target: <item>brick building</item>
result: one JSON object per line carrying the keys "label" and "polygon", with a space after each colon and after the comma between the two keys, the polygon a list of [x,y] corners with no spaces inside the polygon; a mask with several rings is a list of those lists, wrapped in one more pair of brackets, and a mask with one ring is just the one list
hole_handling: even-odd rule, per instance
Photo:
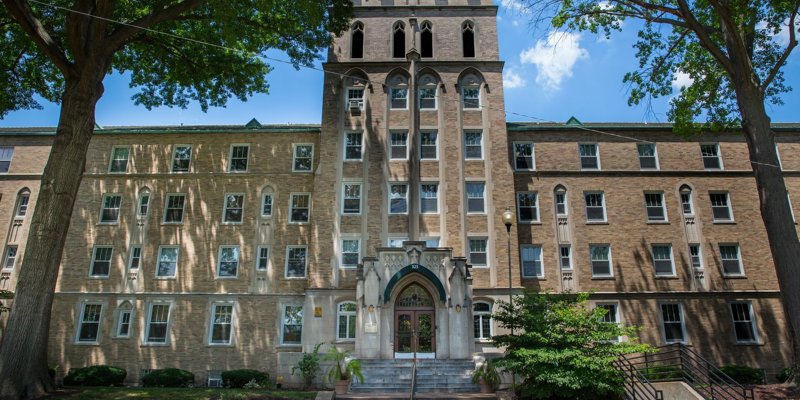
{"label": "brick building", "polygon": [[[486,340],[498,329],[490,317],[497,300],[508,300],[509,276],[514,290],[593,291],[593,302],[609,309],[608,320],[642,326],[641,339],[655,345],[683,341],[721,364],[744,364],[773,370],[790,364],[791,346],[744,139],[737,133],[707,134],[686,140],[673,134],[667,124],[532,124],[505,122],[501,62],[497,54],[496,7],[488,0],[421,0],[414,7],[391,1],[357,0],[352,28],[332,44],[325,67],[322,125],[263,126],[254,120],[243,126],[150,127],[98,128],[91,144],[56,289],[50,344],[51,363],[68,368],[107,363],[126,368],[133,383],[148,369],[176,367],[194,371],[200,383],[216,384],[221,370],[252,367],[291,379],[290,370],[301,354],[320,342],[338,343],[366,359],[421,357],[464,360],[500,352]],[[0,289],[13,289],[42,170],[54,129],[0,129],[0,225],[6,223]],[[800,125],[775,126],[783,170],[790,192],[800,184]],[[500,216],[508,206],[516,216],[509,234]]]}

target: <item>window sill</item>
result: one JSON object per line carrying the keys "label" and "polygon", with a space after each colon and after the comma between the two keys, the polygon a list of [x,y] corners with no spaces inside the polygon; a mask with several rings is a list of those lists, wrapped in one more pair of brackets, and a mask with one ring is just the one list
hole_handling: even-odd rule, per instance
{"label": "window sill", "polygon": [[207,343],[206,346],[208,348],[235,348],[235,344],[231,343]]}
{"label": "window sill", "polygon": [[295,222],[289,221],[288,224],[291,225],[308,225],[311,223],[307,221],[305,222]]}
{"label": "window sill", "polygon": [[291,172],[294,173],[309,174],[313,172],[314,171],[309,170],[305,171],[307,170],[302,171],[294,170]]}
{"label": "window sill", "polygon": [[670,221],[647,221],[647,225],[669,225],[670,223]]}
{"label": "window sill", "polygon": [[735,279],[733,280],[740,279],[747,279],[747,276],[745,275],[726,275],[724,274],[722,275],[723,279]]}
{"label": "window sill", "polygon": [[101,344],[98,342],[80,342],[76,341],[72,343],[72,344],[80,346],[98,346]]}
{"label": "window sill", "polygon": [[546,279],[546,277],[542,276],[522,276],[522,279],[525,280],[532,280],[545,281]]}
{"label": "window sill", "polygon": [[296,344],[280,344],[276,346],[276,348],[281,349],[300,349],[302,348],[302,344],[300,343]]}
{"label": "window sill", "polygon": [[164,226],[178,226],[183,225],[183,222],[162,222],[161,225]]}
{"label": "window sill", "polygon": [[471,265],[473,269],[480,269],[482,270],[487,269],[488,271],[489,267],[488,265]]}
{"label": "window sill", "polygon": [[657,275],[653,277],[658,280],[679,280],[679,276],[678,278],[677,275],[666,275],[660,276],[662,275]]}
{"label": "window sill", "polygon": [[116,222],[99,222],[98,221],[97,226],[117,226],[121,223],[118,221],[114,221]]}
{"label": "window sill", "polygon": [[344,159],[343,162],[346,163],[359,163],[363,162],[363,159]]}
{"label": "window sill", "polygon": [[591,280],[615,280],[615,277],[611,276],[593,276],[592,275]]}
{"label": "window sill", "polygon": [[357,271],[357,266],[341,266],[340,269],[346,271]]}
{"label": "window sill", "polygon": [[107,280],[111,278],[107,275],[108,276],[90,276],[92,275],[88,276],[88,279],[95,280]]}
{"label": "window sill", "polygon": [[485,211],[483,212],[467,212],[467,216],[485,216],[487,215]]}
{"label": "window sill", "polygon": [[483,158],[465,158],[465,161],[485,161],[485,159]]}
{"label": "window sill", "polygon": [[589,225],[609,225],[608,221],[586,221],[586,224]]}
{"label": "window sill", "polygon": [[762,341],[756,341],[754,342],[735,342],[734,345],[737,346],[747,347],[754,346],[763,346],[766,344]]}
{"label": "window sill", "polygon": [[141,347],[165,347],[170,345],[168,342],[166,343],[143,343],[142,342]]}
{"label": "window sill", "polygon": [[355,343],[355,338],[351,338],[349,339],[337,339],[333,342],[336,344],[351,344]]}
{"label": "window sill", "polygon": [[226,172],[229,173],[233,173],[235,174],[246,173],[249,171],[245,170],[240,171],[236,170],[238,171],[233,171],[230,170]]}
{"label": "window sill", "polygon": [[358,213],[341,213],[339,214],[343,217],[361,217],[362,215],[362,213],[360,212]]}
{"label": "window sill", "polygon": [[437,158],[427,158],[423,159],[420,159],[420,162],[437,162],[440,160]]}
{"label": "window sill", "polygon": [[286,276],[282,278],[285,280],[295,281],[307,279],[307,277],[306,276],[298,277],[286,277]]}
{"label": "window sill", "polygon": [[220,223],[223,225],[232,225],[234,226],[243,225],[243,222],[228,222],[224,221]]}
{"label": "window sill", "polygon": [[177,278],[176,276],[166,277],[161,277],[158,276],[154,277],[155,280],[162,281],[177,280]]}
{"label": "window sill", "polygon": [[726,225],[735,225],[736,223],[736,222],[732,220],[728,221],[720,220],[715,220],[714,219],[713,224]]}
{"label": "window sill", "polygon": [[541,221],[518,221],[519,225],[542,225]]}
{"label": "window sill", "polygon": [[213,279],[215,280],[238,280],[238,276],[228,276],[222,277],[218,276]]}

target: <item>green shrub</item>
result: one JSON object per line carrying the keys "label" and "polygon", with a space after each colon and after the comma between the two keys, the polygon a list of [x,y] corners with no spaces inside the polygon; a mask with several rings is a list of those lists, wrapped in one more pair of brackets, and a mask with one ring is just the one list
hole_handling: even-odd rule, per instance
{"label": "green shrub", "polygon": [[126,370],[118,367],[101,365],[82,368],[72,368],[62,382],[66,386],[121,386],[127,374]]}
{"label": "green shrub", "polygon": [[169,368],[165,369],[159,369],[153,370],[142,378],[143,387],[191,387],[194,383],[194,375],[190,372],[185,370],[174,368]]}
{"label": "green shrub", "polygon": [[641,370],[642,375],[649,381],[656,381],[679,380],[683,380],[683,373],[680,367],[674,366],[655,366]]}
{"label": "green shrub", "polygon": [[747,385],[759,384],[763,383],[763,373],[761,369],[737,365],[726,365],[719,369],[740,384]]}
{"label": "green shrub", "polygon": [[269,374],[253,369],[239,369],[222,372],[221,377],[226,386],[233,388],[242,388],[251,381],[256,381],[254,382],[261,386],[268,386]]}
{"label": "green shrub", "polygon": [[777,380],[782,383],[784,383],[788,381],[793,377],[797,377],[797,372],[800,368],[799,369],[797,365],[792,367],[787,367],[781,370],[781,371],[777,376]]}

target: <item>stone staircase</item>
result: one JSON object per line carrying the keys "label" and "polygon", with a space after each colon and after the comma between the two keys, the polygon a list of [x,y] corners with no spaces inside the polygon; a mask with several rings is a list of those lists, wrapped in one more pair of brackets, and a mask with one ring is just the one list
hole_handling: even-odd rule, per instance
{"label": "stone staircase", "polygon": [[[471,382],[471,374],[475,367],[475,363],[471,360],[444,360],[426,359],[417,361],[416,393],[423,393],[439,392],[444,393],[472,393],[479,392],[479,386]],[[350,393],[410,393],[413,361],[409,360],[390,359],[388,360],[362,360],[361,370],[364,377],[364,382],[353,382],[350,389]]]}

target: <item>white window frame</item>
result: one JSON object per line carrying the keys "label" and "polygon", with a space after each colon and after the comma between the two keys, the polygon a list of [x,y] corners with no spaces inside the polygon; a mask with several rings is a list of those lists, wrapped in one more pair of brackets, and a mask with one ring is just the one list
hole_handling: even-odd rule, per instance
{"label": "white window frame", "polygon": [[[679,302],[659,302],[659,312],[660,328],[663,342],[667,344],[678,343],[689,344],[686,326],[686,319],[683,304]],[[666,323],[678,323],[674,321],[666,322],[664,318],[664,312],[663,305],[676,305],[677,307],[682,336],[682,340],[668,340],[666,336]]]}
{"label": "white window frame", "polygon": [[[387,238],[387,247],[390,248],[403,248],[403,247],[402,243],[409,240],[409,238],[407,237],[393,236]],[[392,242],[399,242],[400,246],[392,246]]]}
{"label": "white window frame", "polygon": [[[147,313],[145,321],[145,326],[143,330],[143,344],[153,346],[166,346],[170,344],[172,316],[174,305],[172,301],[166,301],[160,300],[147,303]],[[165,334],[164,341],[150,341],[150,332],[152,323],[153,309],[156,306],[167,306],[167,316],[165,324]]]}
{"label": "white window frame", "polygon": [[[74,344],[87,344],[92,345],[99,344],[102,334],[103,312],[106,305],[104,302],[96,301],[81,301],[79,304],[80,307],[74,339]],[[93,324],[97,324],[96,337],[92,340],[80,340],[80,335],[84,324],[88,323]],[[86,313],[86,308],[90,306],[96,306],[100,307],[98,314],[97,321],[85,321]]]}
{"label": "white window frame", "polygon": [[[110,245],[96,245],[92,247],[92,252],[88,276],[91,278],[100,279],[109,278],[111,271],[113,263],[114,253],[114,247]],[[97,259],[97,252],[101,249],[109,249],[110,251],[108,261],[108,272],[105,274],[96,274],[94,270]]]}
{"label": "white window frame", "polygon": [[[409,198],[408,194],[409,188],[409,184],[406,182],[389,182],[387,191],[388,199],[387,198],[388,214],[391,215],[407,215],[409,211]],[[392,186],[396,185],[400,185],[405,187],[405,195],[402,197],[397,197],[397,199],[404,199],[405,203],[405,212],[392,212],[392,201],[393,199]]]}
{"label": "white window frame", "polygon": [[[390,88],[389,97],[389,104],[390,110],[408,110],[409,96],[408,96],[410,88],[407,86],[403,87],[392,87]],[[394,99],[393,94],[395,90],[405,90],[406,92],[405,99],[405,103],[404,107],[400,108],[398,108],[394,107],[393,100]]]}
{"label": "white window frame", "polygon": [[24,219],[27,214],[28,209],[30,205],[30,200],[31,194],[29,190],[23,189],[18,193],[17,200],[15,205],[14,216],[15,220],[19,220]]}
{"label": "white window frame", "polygon": [[[644,191],[644,202],[646,218],[647,223],[669,223],[666,204],[666,200],[665,196],[663,192],[653,191]],[[659,208],[658,206],[650,205],[648,202],[648,196],[656,196],[660,199],[660,208],[664,219],[652,219],[649,210]]]}
{"label": "white window frame", "polygon": [[[344,301],[338,303],[336,307],[336,340],[339,342],[353,342],[356,340],[357,332],[357,303],[353,301]],[[341,337],[341,331],[342,317],[346,317],[345,329],[346,337]],[[352,305],[356,307],[356,311],[341,310],[343,305]],[[350,330],[352,328],[353,337],[350,337]],[[352,319],[352,326],[351,324],[351,317]]]}
{"label": "white window frame", "polygon": [[[591,274],[591,278],[613,278],[614,276],[613,260],[612,255],[612,248],[610,244],[589,244],[589,255]],[[609,274],[597,274],[596,275],[593,262],[597,261],[605,261],[603,260],[593,260],[593,252],[592,250],[597,247],[606,247],[608,250],[607,254],[608,256],[608,264]]]}
{"label": "white window frame", "polygon": [[[302,344],[303,330],[303,320],[305,316],[302,304],[281,304],[280,329],[280,341],[281,345],[286,346],[299,346]],[[292,342],[288,343],[285,340],[285,328],[287,324],[286,315],[286,311],[288,307],[300,308],[300,319],[299,324],[290,324],[293,326],[300,325],[300,340],[296,342]]]}
{"label": "white window frame", "polygon": [[[394,160],[399,161],[404,160],[408,160],[409,156],[409,132],[401,130],[390,130],[389,134],[388,147],[389,145],[388,153],[390,161]],[[393,139],[393,135],[400,134],[405,135],[405,144],[403,145],[405,148],[404,156],[401,158],[394,158],[394,147],[400,147],[401,145],[395,145]]]}
{"label": "white window frame", "polygon": [[[711,206],[712,212],[712,218],[714,223],[730,223],[735,221],[732,207],[732,203],[730,193],[727,191],[709,191],[709,202]],[[724,205],[727,209],[729,215],[729,219],[718,219],[714,214],[715,208],[720,208],[723,206],[714,205],[712,199],[711,200],[712,195],[724,195],[726,204]]]}
{"label": "white window frame", "polygon": [[[427,248],[439,248],[441,243],[441,237],[439,236],[429,236],[425,237],[421,237],[420,240],[425,242],[426,249]],[[434,246],[434,242],[435,240],[435,244]]]}
{"label": "white window frame", "polygon": [[[236,312],[236,304],[232,301],[216,301],[211,303],[210,308],[207,345],[212,346],[232,346],[235,342]],[[219,341],[215,342],[213,338],[215,325],[229,325],[228,332],[228,341]],[[216,313],[218,307],[230,307],[230,323],[216,323]]]}
{"label": "white window frame", "polygon": [[[117,313],[115,322],[114,327],[114,338],[126,339],[131,337],[133,328],[134,318],[134,314],[135,310],[133,306],[129,301],[125,301],[117,307]],[[120,332],[124,323],[124,315],[128,314],[127,330],[127,334],[121,334]]]}
{"label": "white window frame", "polygon": [[[477,300],[473,302],[473,334],[475,329],[475,323],[477,322],[479,327],[479,336],[474,337],[475,341],[486,342],[490,341],[493,334],[493,305],[490,301]],[[475,305],[482,304],[488,305],[489,311],[475,311]],[[483,325],[484,319],[488,319],[489,332],[484,332]]]}
{"label": "white window frame", "polygon": [[[361,242],[360,238],[356,237],[342,237],[340,241],[340,245],[339,249],[340,255],[339,257],[340,267],[346,269],[351,269],[356,268],[358,264],[361,259]],[[356,254],[357,260],[355,264],[345,264],[345,253],[344,249],[346,241],[356,242],[357,246],[357,250]],[[352,254],[352,252],[348,252],[347,254]]]}
{"label": "white window frame", "polygon": [[[105,225],[118,225],[120,221],[121,212],[122,208],[122,195],[117,193],[107,193],[102,196],[100,212],[98,220],[98,224]],[[104,221],[103,218],[105,210],[113,210],[113,207],[107,207],[107,201],[112,198],[118,198],[118,205],[116,208],[117,211],[116,218],[113,220]]]}
{"label": "white window frame", "polygon": [[[593,171],[597,171],[601,170],[601,164],[599,147],[599,143],[593,142],[595,143],[578,143],[578,150],[579,162],[580,170]],[[594,146],[595,152],[594,158],[595,158],[597,166],[596,168],[584,167],[583,162],[583,158],[588,158],[591,156],[585,156],[581,155],[581,149],[584,146]]]}
{"label": "white window frame", "polygon": [[[138,244],[136,245],[131,245],[129,252],[127,266],[127,270],[130,272],[136,271],[140,271],[141,267],[143,246]],[[132,267],[135,259],[138,260],[136,268]],[[136,255],[136,251],[138,248],[138,255]]]}
{"label": "white window frame", "polygon": [[[364,135],[363,131],[348,131],[344,133],[343,154],[343,162],[359,162],[363,160],[364,152]],[[349,145],[349,137],[352,135],[360,135],[360,139],[358,147],[359,154],[359,158],[352,158],[348,156],[348,149],[357,147]]]}
{"label": "white window frame", "polygon": [[[314,169],[314,161],[315,149],[313,143],[292,143],[292,173],[313,173]],[[297,169],[297,163],[298,159],[306,159],[306,158],[310,159],[310,164],[308,169]],[[307,157],[299,157],[297,152],[299,147],[310,147],[311,149],[310,155]]]}
{"label": "white window frame", "polygon": [[[461,102],[462,110],[467,111],[480,111],[482,108],[482,91],[480,86],[475,86],[469,85],[471,86],[462,86],[460,91],[461,97]],[[467,107],[466,90],[476,90],[478,94],[477,99],[477,107]]]}
{"label": "white window frame", "polygon": [[[538,244],[528,244],[524,245],[520,245],[520,265],[522,276],[523,278],[534,279],[542,279],[545,277],[543,259],[543,250],[542,245]],[[524,249],[538,249],[538,259],[530,260],[527,262],[533,262],[534,266],[538,261],[539,269],[539,273],[534,275],[526,274],[524,263],[526,262]]]}
{"label": "white window frame", "polygon": [[[651,245],[652,262],[654,269],[654,275],[657,277],[675,277],[676,275],[675,263],[673,251],[671,244],[663,243],[655,243]],[[655,247],[664,247],[668,248],[669,256],[668,260],[656,259],[656,254]],[[656,266],[658,261],[669,261],[670,265],[670,273],[659,273]]]}
{"label": "white window frame", "polygon": [[[518,221],[521,224],[528,224],[539,223],[540,221],[539,205],[538,192],[534,191],[521,191],[516,193],[516,201]],[[534,219],[523,219],[522,212],[523,207],[521,204],[521,196],[525,196],[527,195],[532,195],[534,204],[533,206],[524,206],[525,208],[529,208],[533,209],[535,214]]]}
{"label": "white window frame", "polygon": [[[362,182],[346,181],[342,183],[342,190],[341,194],[342,196],[341,215],[346,216],[356,216],[361,215],[362,211],[363,197],[363,186]],[[348,211],[346,207],[346,200],[358,200],[358,209],[355,211]],[[358,187],[358,197],[347,197],[347,186],[353,186]]]}
{"label": "white window frame", "polygon": [[[419,206],[420,214],[429,214],[433,215],[435,214],[439,214],[441,208],[439,190],[440,186],[439,182],[420,182],[419,197],[420,201]],[[422,205],[424,199],[436,199],[436,211],[423,211],[423,207]],[[422,187],[426,185],[435,185],[436,189],[436,197],[423,197],[423,191]]]}
{"label": "white window frame", "polygon": [[[347,87],[344,92],[345,96],[345,110],[349,112],[351,109],[350,105],[351,101],[358,101],[358,110],[360,111],[364,109],[366,94],[366,88],[362,86],[356,87]],[[350,97],[351,91],[353,92],[357,91],[361,91],[361,97]]]}
{"label": "white window frame", "polygon": [[[216,272],[216,279],[237,279],[241,264],[241,249],[239,245],[220,245],[218,251],[218,255],[215,272]],[[233,249],[236,256],[235,263],[236,272],[232,275],[221,275],[223,259],[222,260],[223,251]]]}
{"label": "white window frame", "polygon": [[[606,205],[605,196],[603,191],[585,191],[583,194],[584,202],[584,206],[586,217],[586,224],[599,223],[607,223],[607,212]],[[586,195],[599,195],[602,203],[600,208],[602,208],[603,218],[601,219],[589,219],[589,207],[597,208],[598,206],[594,205],[590,206],[586,204]]]}
{"label": "white window frame", "polygon": [[[427,85],[421,86],[417,88],[417,106],[418,110],[425,111],[438,111],[438,84],[434,85]],[[434,94],[433,101],[434,99],[434,106],[431,108],[421,108],[422,96],[422,90],[433,90]]]}
{"label": "white window frame", "polygon": [[[603,308],[607,310],[609,307],[613,307],[613,315],[611,312],[607,312],[603,317],[602,322],[609,323],[613,323],[618,325],[622,325],[621,319],[620,306],[618,302],[607,302],[599,302],[595,304],[595,308]],[[616,340],[612,341],[618,342],[622,342],[622,337],[617,336]],[[613,316],[613,321],[608,321],[605,319],[609,316]]]}
{"label": "white window frame", "polygon": [[[275,200],[275,194],[271,191],[264,191],[261,196],[260,209],[260,213],[261,217],[266,218],[271,218],[274,214],[274,208],[276,203]],[[270,198],[270,213],[264,213],[264,208],[267,196]]]}
{"label": "white window frame", "polygon": [[[530,141],[521,141],[519,142],[513,142],[512,146],[512,150],[514,161],[514,170],[519,171],[532,171],[536,170],[535,144]],[[525,146],[530,144],[531,152],[530,158],[531,162],[531,168],[519,168],[517,161],[518,161],[518,158],[528,158],[528,156],[520,156],[517,151],[517,146]]]}
{"label": "white window frame", "polygon": [[[158,249],[157,258],[155,261],[155,269],[154,273],[155,275],[155,279],[176,279],[179,267],[180,255],[180,247],[176,245],[161,245]],[[161,257],[164,250],[168,250],[169,249],[176,249],[175,265],[174,274],[170,275],[159,275],[159,270],[161,261]]]}
{"label": "white window frame", "polygon": [[[753,310],[753,306],[751,301],[731,301],[727,303],[732,320],[733,328],[733,338],[737,344],[760,344],[760,338],[756,316]],[[740,340],[736,332],[736,322],[743,323],[748,321],[737,320],[737,316],[733,309],[733,305],[745,305],[747,308],[749,320],[753,336],[753,340]]]}
{"label": "white window frame", "polygon": [[[571,245],[559,245],[558,251],[559,261],[559,268],[563,270],[573,270],[573,257],[572,252]],[[568,260],[568,265],[564,267],[564,258]],[[566,258],[563,253],[563,249],[567,249],[567,254]]]}
{"label": "white window frame", "polygon": [[[146,219],[149,214],[151,208],[152,200],[152,196],[151,192],[147,189],[142,189],[139,193],[137,198],[136,209],[136,215],[138,219]],[[143,207],[146,209],[144,213],[141,212]]]}
{"label": "white window frame", "polygon": [[[271,265],[271,247],[268,245],[260,245],[256,247],[255,266],[255,270],[260,272],[264,272],[269,270]],[[262,258],[263,260],[262,253],[265,249],[267,254],[266,259],[266,264],[263,269],[260,267]]]}
{"label": "white window frame", "polygon": [[[108,168],[108,174],[127,174],[130,164],[131,152],[131,146],[113,146],[111,152]],[[127,149],[127,156],[125,159],[125,169],[121,171],[112,171],[112,167],[115,160],[115,153],[117,149]]]}
{"label": "white window frame", "polygon": [[[439,134],[438,130],[432,129],[421,129],[419,136],[419,159],[422,161],[439,161]],[[423,146],[430,147],[430,144],[423,145],[422,141],[423,135],[427,134],[433,134],[435,137],[435,142],[432,146],[435,154],[433,158],[428,157],[428,158],[423,157]]]}
{"label": "white window frame", "polygon": [[[223,198],[222,219],[222,224],[229,225],[238,225],[243,224],[244,220],[245,206],[245,193],[225,193]],[[241,197],[240,220],[238,221],[231,221],[227,220],[228,204],[228,196]]]}
{"label": "white window frame", "polygon": [[[689,262],[691,267],[696,270],[703,270],[705,265],[703,257],[703,252],[702,247],[700,243],[689,243],[688,247],[689,251]],[[692,250],[693,247],[697,248],[697,254],[698,262],[699,266],[695,267],[693,259]]]}
{"label": "white window frame", "polygon": [[[311,205],[312,200],[311,193],[305,192],[296,192],[290,193],[289,200],[289,208],[288,223],[296,225],[304,225],[310,223],[311,215]],[[294,205],[294,201],[293,201],[296,196],[306,196],[308,199],[308,204],[307,221],[297,221],[293,220]],[[299,210],[303,207],[298,207]]]}
{"label": "white window frame", "polygon": [[[170,169],[170,173],[187,173],[191,172],[191,165],[193,150],[193,146],[190,144],[175,144],[173,145]],[[177,160],[177,152],[178,148],[189,148],[189,156],[187,160],[187,166],[185,171],[175,171],[175,164]]]}
{"label": "white window frame", "polygon": [[[466,181],[465,184],[466,206],[467,214],[472,215],[482,215],[486,214],[487,205],[486,186],[486,181]],[[470,185],[481,185],[483,189],[481,193],[481,197],[471,197],[471,194],[468,189]],[[477,200],[480,199],[481,203],[481,210],[477,211],[470,210],[470,200]]]}
{"label": "white window frame", "polygon": [[[7,174],[10,170],[10,166],[13,159],[14,146],[0,146],[0,168],[5,169],[5,171],[0,170],[0,174]],[[5,168],[2,168],[3,164],[5,164]]]}
{"label": "white window frame", "polygon": [[[693,216],[695,209],[692,190],[684,190],[679,190],[679,197],[681,205],[681,211],[684,216]],[[684,202],[684,196],[687,196],[688,202]],[[686,212],[686,207],[687,203],[690,212]]]}
{"label": "white window frame", "polygon": [[[185,210],[188,197],[185,193],[169,193],[165,195],[164,211],[162,221],[163,224],[178,225],[182,224],[185,216]],[[169,209],[170,199],[174,197],[183,197],[182,207],[180,208],[181,212],[181,217],[179,221],[167,221],[168,212]]]}
{"label": "white window frame", "polygon": [[[465,160],[483,160],[485,155],[484,147],[485,139],[484,131],[480,129],[464,129],[463,134],[464,156]],[[474,134],[476,133],[480,135],[480,144],[467,144],[467,136],[470,134]],[[469,147],[478,147],[480,150],[480,157],[470,156],[469,157],[467,149]]]}
{"label": "white window frame", "polygon": [[[6,245],[4,251],[3,255],[2,268],[0,269],[7,271],[14,270],[16,264],[19,257],[19,245]],[[13,248],[14,254],[12,258],[9,253]],[[11,260],[11,264],[9,267],[9,260]]]}
{"label": "white window frame", "polygon": [[[717,141],[713,143],[700,143],[701,159],[703,163],[703,169],[711,171],[720,171],[724,170],[724,166],[721,151],[721,147]],[[712,157],[713,156],[707,156],[703,154],[703,146],[714,146],[715,148],[716,156]],[[705,159],[715,158],[718,160],[719,166],[718,168],[712,168],[706,167]]]}
{"label": "white window frame", "polygon": [[[468,262],[475,268],[489,268],[489,242],[488,237],[484,236],[469,236],[467,239],[467,246]],[[472,244],[473,241],[484,241],[484,247],[483,251],[473,251]],[[473,253],[477,254],[481,254],[481,253],[485,255],[485,262],[481,264],[475,263],[473,260]]]}
{"label": "white window frame", "polygon": [[[745,275],[744,265],[741,252],[741,246],[737,243],[720,243],[718,244],[720,255],[720,264],[721,270],[723,277],[744,277]],[[737,259],[734,259],[738,262],[739,269],[739,273],[727,273],[724,264],[725,260],[735,260],[728,258],[724,258],[722,251],[722,247],[735,247]]]}
{"label": "white window frame", "polygon": [[[565,217],[569,215],[569,209],[568,202],[567,191],[560,188],[553,192],[554,194],[554,204],[557,217]],[[563,205],[563,212],[559,212],[559,205]],[[563,202],[559,202],[559,196],[563,198]]]}
{"label": "white window frame", "polygon": [[[304,245],[286,245],[284,279],[306,279],[308,272],[308,246]],[[290,252],[294,249],[303,249],[305,253],[303,267],[303,275],[289,275],[289,270]]]}
{"label": "white window frame", "polygon": [[[249,171],[250,164],[249,160],[251,156],[250,147],[250,143],[232,143],[229,148],[229,153],[227,169],[227,173],[245,173]],[[247,157],[245,158],[246,162],[245,169],[243,170],[238,169],[234,170],[233,167],[233,161],[234,149],[239,147],[243,147],[247,149]]]}
{"label": "white window frame", "polygon": [[[660,170],[660,164],[658,155],[658,151],[656,143],[637,143],[637,154],[640,166],[640,170],[649,171],[656,171]],[[655,166],[651,168],[642,166],[642,157],[653,157]],[[643,156],[640,150],[642,146],[653,146],[653,156]]]}

